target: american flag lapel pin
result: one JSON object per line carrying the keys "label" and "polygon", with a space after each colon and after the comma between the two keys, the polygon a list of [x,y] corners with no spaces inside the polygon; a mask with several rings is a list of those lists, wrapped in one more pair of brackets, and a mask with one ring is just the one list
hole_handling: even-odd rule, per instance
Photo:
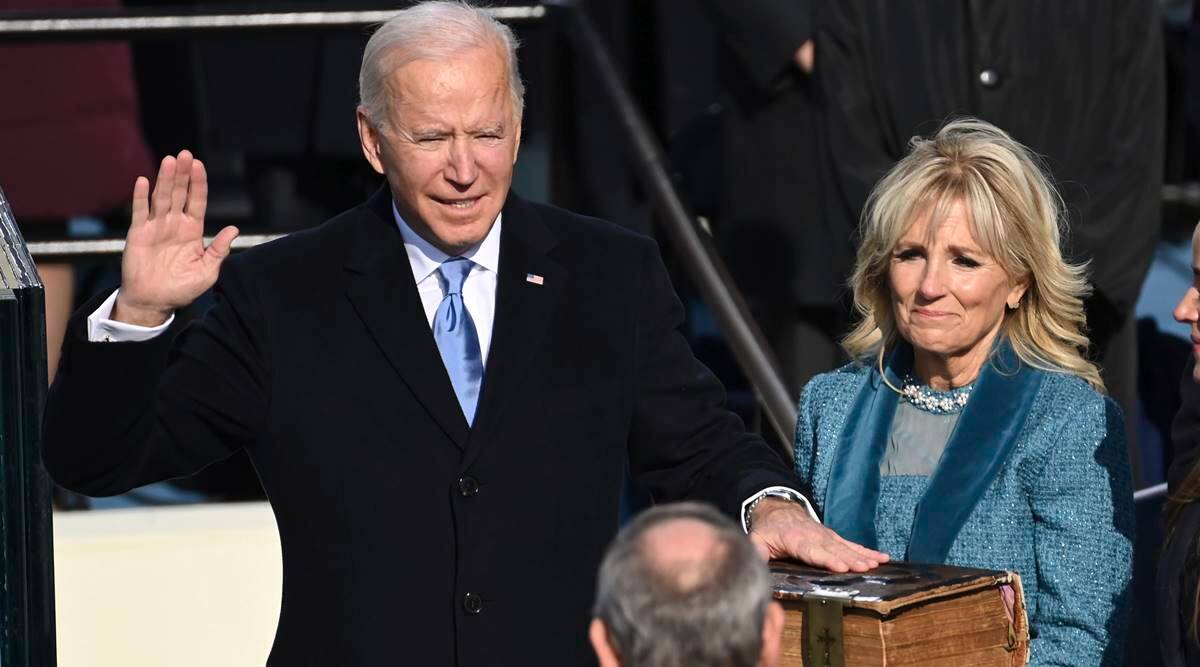
{"label": "american flag lapel pin", "polygon": [[533,273],[527,273],[526,278],[526,282],[539,286],[544,284],[544,277]]}

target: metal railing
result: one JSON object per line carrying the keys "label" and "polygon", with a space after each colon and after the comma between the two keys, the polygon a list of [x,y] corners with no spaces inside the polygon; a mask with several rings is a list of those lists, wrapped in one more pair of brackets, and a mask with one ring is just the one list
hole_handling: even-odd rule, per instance
{"label": "metal railing", "polygon": [[1167,494],[1167,483],[1165,482],[1159,484],[1144,488],[1134,492],[1134,499],[1135,503],[1150,501],[1155,499],[1164,498]]}
{"label": "metal railing", "polygon": [[[224,33],[261,30],[286,30],[352,28],[365,27],[385,21],[395,14],[395,10],[362,10],[358,11],[294,11],[203,13],[198,12],[156,15],[133,12],[72,12],[75,16],[34,16],[27,12],[25,18],[12,12],[7,14],[13,18],[5,18],[0,13],[0,41],[34,41],[127,39],[168,36],[200,32],[215,32]],[[540,5],[487,8],[489,15],[507,22],[538,20],[546,16],[547,8]]]}
{"label": "metal railing", "polygon": [[606,45],[584,11],[573,11],[570,33],[576,52],[588,58],[617,113],[617,117],[631,146],[633,162],[642,184],[647,189],[672,241],[681,254],[690,274],[713,313],[721,330],[729,340],[736,359],[761,399],[765,416],[790,455],[794,455],[792,444],[797,415],[795,398],[788,391],[763,335],[714,248],[710,238],[687,208],[672,182],[661,147],[622,80]]}
{"label": "metal railing", "polygon": [[1162,185],[1162,199],[1165,204],[1178,204],[1188,206],[1194,208],[1200,208],[1200,182],[1187,182],[1183,183],[1170,183]]}
{"label": "metal railing", "polygon": [[[125,239],[89,239],[87,240],[69,240],[28,242],[27,247],[31,255],[39,259],[67,259],[97,256],[118,255],[124,251]],[[239,235],[232,244],[232,250],[244,250],[285,236],[285,234],[260,234],[256,235]],[[212,237],[206,237],[204,241],[206,245],[212,241]]]}

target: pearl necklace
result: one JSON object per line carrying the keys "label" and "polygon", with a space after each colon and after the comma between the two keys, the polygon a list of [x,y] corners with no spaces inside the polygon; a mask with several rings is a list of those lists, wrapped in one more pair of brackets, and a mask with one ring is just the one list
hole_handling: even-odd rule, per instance
{"label": "pearl necklace", "polygon": [[958,412],[966,406],[974,385],[972,384],[950,390],[946,392],[936,392],[920,384],[911,376],[906,376],[901,392],[901,396],[910,403],[921,410],[935,414],[950,414]]}

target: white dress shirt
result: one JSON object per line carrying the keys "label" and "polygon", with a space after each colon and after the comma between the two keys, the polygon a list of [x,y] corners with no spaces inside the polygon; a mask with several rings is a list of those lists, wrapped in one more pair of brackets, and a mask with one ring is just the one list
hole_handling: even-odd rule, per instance
{"label": "white dress shirt", "polygon": [[[502,213],[497,218],[489,232],[480,243],[459,255],[475,263],[462,285],[463,304],[475,325],[479,340],[482,361],[486,366],[495,316],[495,302],[499,265],[500,232],[502,223]],[[393,213],[400,230],[418,291],[431,329],[436,311],[445,296],[445,285],[438,272],[440,265],[451,257],[415,233],[403,219],[393,203]]]}
{"label": "white dress shirt", "polygon": [[[499,264],[500,234],[502,219],[500,214],[484,240],[460,255],[475,263],[463,284],[462,293],[464,304],[476,327],[481,349],[481,358],[486,367],[495,316],[495,302]],[[437,308],[445,296],[445,286],[437,270],[450,256],[416,234],[403,219],[393,203],[393,214],[401,234],[427,321],[431,328]],[[144,327],[111,320],[111,314],[119,289],[88,317],[88,336],[90,342],[134,342],[148,340],[167,330],[174,318],[174,314],[163,324],[157,327]],[[742,528],[747,531],[747,511],[761,496],[787,493],[803,505],[811,517],[820,522],[808,499],[792,489],[784,487],[772,487],[763,490],[746,499],[742,506]]]}

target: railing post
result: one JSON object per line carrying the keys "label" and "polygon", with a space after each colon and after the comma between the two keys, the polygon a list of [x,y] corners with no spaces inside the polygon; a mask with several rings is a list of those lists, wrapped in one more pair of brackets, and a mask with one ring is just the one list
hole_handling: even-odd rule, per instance
{"label": "railing post", "polygon": [[41,418],[47,383],[43,287],[4,196],[0,190],[0,548],[0,665],[19,667],[52,667],[56,664],[51,503],[51,486],[40,459]]}
{"label": "railing post", "polygon": [[575,46],[575,52],[592,66],[597,76],[598,84],[606,93],[629,144],[630,160],[658,213],[667,233],[726,338],[739,365],[759,395],[766,417],[790,457],[794,457],[793,440],[797,416],[796,401],[786,387],[766,340],[733,282],[706,232],[702,231],[672,182],[663,151],[619,73],[606,44],[595,28],[582,5],[571,0],[560,0],[554,4],[571,15],[570,34]]}

